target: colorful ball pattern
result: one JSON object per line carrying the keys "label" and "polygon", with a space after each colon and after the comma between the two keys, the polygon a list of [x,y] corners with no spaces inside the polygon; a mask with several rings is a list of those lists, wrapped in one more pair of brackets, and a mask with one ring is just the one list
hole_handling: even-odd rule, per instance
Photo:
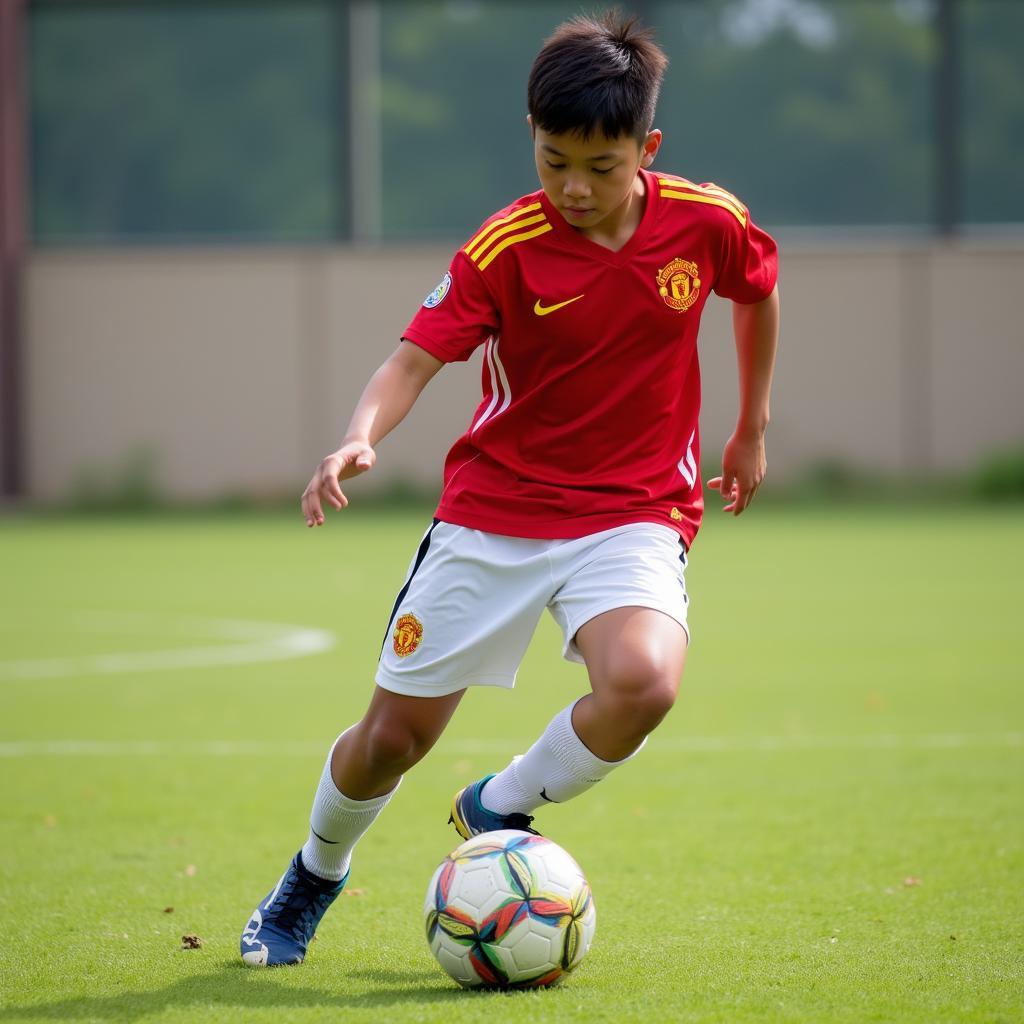
{"label": "colorful ball pattern", "polygon": [[577,967],[590,946],[595,931],[596,912],[590,887],[576,861],[558,845],[543,837],[516,830],[502,830],[473,837],[450,854],[435,871],[428,887],[425,904],[426,936],[432,952],[446,972],[463,987],[508,989],[549,986]]}

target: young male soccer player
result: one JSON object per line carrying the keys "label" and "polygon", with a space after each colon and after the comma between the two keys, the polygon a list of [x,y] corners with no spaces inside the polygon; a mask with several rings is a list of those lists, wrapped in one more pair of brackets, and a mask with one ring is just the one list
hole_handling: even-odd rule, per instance
{"label": "young male soccer player", "polygon": [[240,952],[250,965],[300,963],[322,915],[345,885],[353,848],[393,795],[403,775],[435,744],[469,685],[510,686],[540,615],[547,606],[564,632],[564,656],[587,667],[592,691],[556,716],[526,755],[455,794],[450,818],[463,838],[500,827],[529,828],[535,808],[577,797],[633,757],[676,700],[688,639],[684,567],[703,510],[698,433],[700,389],[696,342],[699,317],[711,291],[733,301],[740,388],[739,418],[713,486],[736,516],[752,501],[765,472],[764,437],[778,328],[775,245],[732,194],[649,169],[662,141],[652,123],[666,56],[634,23],[608,14],[599,21],[580,17],[557,28],[533,64],[528,89],[530,123],[541,189],[492,215],[459,252],[359,401],[341,448],[321,462],[301,501],[308,527],[324,523],[323,506],[346,507],[339,483],[374,466],[374,445],[401,421],[435,373],[484,345],[483,397],[468,429],[449,452],[436,519],[422,540],[391,616],[368,711],[332,746],[316,793],[308,840],[244,928]]}

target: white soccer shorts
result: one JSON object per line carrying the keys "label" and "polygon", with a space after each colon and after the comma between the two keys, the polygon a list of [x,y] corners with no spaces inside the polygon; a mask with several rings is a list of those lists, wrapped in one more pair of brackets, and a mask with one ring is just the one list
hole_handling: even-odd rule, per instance
{"label": "white soccer shorts", "polygon": [[581,626],[598,615],[620,607],[635,606],[657,609],[674,619],[687,631],[686,553],[678,533],[666,526],[644,523],[626,525],[575,539],[543,540],[508,537],[435,521],[424,537],[396,601],[387,630],[376,676],[378,686],[409,696],[442,696],[473,685],[513,687],[520,664],[545,606],[563,630],[565,659],[583,663],[574,639]]}

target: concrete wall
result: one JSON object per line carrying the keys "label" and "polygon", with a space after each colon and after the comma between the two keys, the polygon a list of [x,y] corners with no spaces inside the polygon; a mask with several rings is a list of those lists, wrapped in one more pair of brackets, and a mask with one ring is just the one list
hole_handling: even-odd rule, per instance
{"label": "concrete wall", "polygon": [[[300,491],[319,459],[336,445],[366,378],[392,349],[412,313],[446,268],[452,250],[433,247],[388,249],[140,250],[38,251],[31,256],[27,273],[24,401],[28,489],[36,498],[55,499],[68,494],[85,468],[114,470],[136,451],[154,452],[156,481],[163,491],[185,498]],[[1024,288],[1024,242],[1016,243],[785,245],[782,279],[784,325],[768,450],[770,476],[784,480],[816,460],[831,456],[862,466],[915,472],[964,468],[993,448],[1024,440],[1024,329],[1016,307]],[[353,493],[400,479],[436,484],[448,445],[465,427],[479,395],[479,358],[440,373],[400,430],[380,446],[378,468]],[[712,299],[702,325],[705,477],[731,428],[737,405],[729,304]]]}

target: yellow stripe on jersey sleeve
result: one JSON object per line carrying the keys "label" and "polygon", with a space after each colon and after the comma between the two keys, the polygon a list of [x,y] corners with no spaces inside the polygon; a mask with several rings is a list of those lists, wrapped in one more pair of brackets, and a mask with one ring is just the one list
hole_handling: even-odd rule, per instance
{"label": "yellow stripe on jersey sleeve", "polygon": [[734,203],[739,208],[744,209],[744,204],[734,194],[712,182],[700,184],[695,183],[680,177],[659,177],[659,186],[670,188],[681,188],[709,194],[715,194]]}
{"label": "yellow stripe on jersey sleeve", "polygon": [[742,207],[738,207],[735,203],[708,192],[684,192],[662,187],[659,193],[661,197],[714,205],[725,209],[732,213],[743,227],[746,227],[747,219],[745,211]]}
{"label": "yellow stripe on jersey sleeve", "polygon": [[702,186],[699,186],[699,190],[726,200],[732,203],[742,212],[746,215],[747,211],[745,206],[742,201],[729,191],[712,183],[708,183]]}
{"label": "yellow stripe on jersey sleeve", "polygon": [[546,221],[546,215],[542,212],[533,216],[519,219],[492,232],[472,251],[466,250],[470,258],[475,262],[483,251],[499,238],[509,233],[531,225]]}
{"label": "yellow stripe on jersey sleeve", "polygon": [[491,262],[507,247],[527,240],[553,230],[551,223],[546,223],[532,230],[518,234],[512,235],[493,247],[488,254],[478,265],[480,271],[484,271]]}
{"label": "yellow stripe on jersey sleeve", "polygon": [[660,179],[658,184],[663,188],[686,191],[706,195],[712,195],[731,203],[738,209],[745,212],[745,205],[736,196],[724,189],[714,184],[708,184],[698,185],[685,180]]}
{"label": "yellow stripe on jersey sleeve", "polygon": [[747,214],[746,206],[736,196],[723,188],[713,183],[696,184],[680,177],[660,177],[659,184],[662,188],[691,191],[701,194],[714,196],[732,204],[745,218]]}
{"label": "yellow stripe on jersey sleeve", "polygon": [[500,226],[541,208],[541,203],[537,202],[524,207],[510,214],[489,223],[463,248],[467,255],[475,247],[483,243],[486,237],[496,228]]}

